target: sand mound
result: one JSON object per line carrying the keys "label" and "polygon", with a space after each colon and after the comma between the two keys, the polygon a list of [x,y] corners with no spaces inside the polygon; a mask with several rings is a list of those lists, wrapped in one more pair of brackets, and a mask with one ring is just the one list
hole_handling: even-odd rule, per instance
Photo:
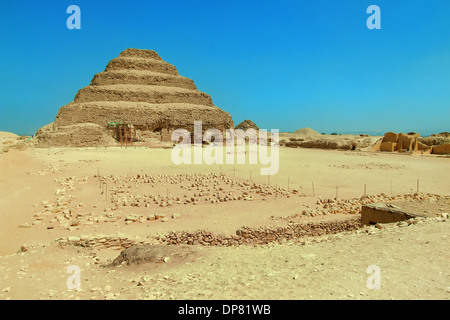
{"label": "sand mound", "polygon": [[299,129],[292,133],[295,135],[320,135],[320,133],[310,128],[301,128],[303,129]]}
{"label": "sand mound", "polygon": [[[182,128],[193,132],[194,126],[194,121],[202,121],[202,127],[204,131],[210,128],[214,128],[223,131],[233,127],[233,121],[230,115],[213,104],[211,97],[207,94],[198,90],[192,80],[179,75],[176,67],[162,60],[155,51],[148,50],[126,49],[116,58],[109,62],[104,71],[95,75],[89,86],[79,90],[72,102],[60,108],[55,121],[52,125],[44,130],[38,130],[37,137],[39,146],[101,146],[113,142],[107,136],[117,138],[116,132],[109,127],[109,123],[125,122],[136,131],[136,137],[164,142],[170,141],[171,135],[174,130]],[[99,127],[80,126],[82,124],[94,124]]]}
{"label": "sand mound", "polygon": [[8,132],[0,131],[0,139],[11,138],[18,138],[19,136],[13,133]]}
{"label": "sand mound", "polygon": [[7,152],[10,150],[23,150],[34,145],[34,141],[25,136],[19,136],[13,133],[7,132],[0,132],[0,154],[3,153]]}

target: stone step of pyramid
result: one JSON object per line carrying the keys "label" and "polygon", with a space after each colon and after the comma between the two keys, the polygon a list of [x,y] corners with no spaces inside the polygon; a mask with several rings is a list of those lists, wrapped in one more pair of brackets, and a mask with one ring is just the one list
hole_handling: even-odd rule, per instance
{"label": "stone step of pyramid", "polygon": [[183,88],[193,90],[197,89],[193,81],[190,79],[177,75],[173,75],[145,70],[114,70],[112,71],[102,72],[95,75],[90,84],[95,86],[104,85],[128,84],[145,85],[162,86]]}
{"label": "stone step of pyramid", "polygon": [[162,58],[158,55],[158,53],[152,50],[144,50],[138,49],[130,48],[125,50],[120,53],[119,57],[128,57],[141,58],[150,59],[161,60],[162,62]]}
{"label": "stone step of pyramid", "polygon": [[[55,123],[57,127],[69,126],[75,123],[94,123],[103,126],[108,122],[121,121],[125,121],[152,131],[162,127],[193,129],[193,124],[192,119],[201,119],[204,126],[209,127],[216,127],[220,130],[226,130],[232,122],[231,116],[224,117],[223,111],[215,106],[194,105],[183,103],[152,104],[144,102],[125,102],[101,101],[99,102],[71,103],[61,108]],[[217,118],[224,119],[221,124],[217,125]]]}
{"label": "stone step of pyramid", "polygon": [[81,102],[104,101],[121,101],[144,102],[152,104],[169,103],[186,103],[196,105],[214,106],[210,96],[200,91],[175,87],[153,86],[122,84],[120,85],[88,86],[80,90],[75,97],[74,102],[81,103]]}
{"label": "stone step of pyramid", "polygon": [[141,58],[125,57],[118,57],[118,58],[111,60],[106,67],[105,71],[116,70],[145,70],[176,75],[178,75],[178,72],[175,66],[161,60]]}

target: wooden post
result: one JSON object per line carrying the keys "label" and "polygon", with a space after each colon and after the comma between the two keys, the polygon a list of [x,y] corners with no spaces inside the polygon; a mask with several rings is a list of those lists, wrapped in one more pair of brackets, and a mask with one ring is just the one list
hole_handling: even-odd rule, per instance
{"label": "wooden post", "polygon": [[364,184],[364,195],[365,197],[367,193],[366,192],[366,184]]}
{"label": "wooden post", "polygon": [[314,182],[312,182],[312,186],[313,196],[315,196],[315,193]]}

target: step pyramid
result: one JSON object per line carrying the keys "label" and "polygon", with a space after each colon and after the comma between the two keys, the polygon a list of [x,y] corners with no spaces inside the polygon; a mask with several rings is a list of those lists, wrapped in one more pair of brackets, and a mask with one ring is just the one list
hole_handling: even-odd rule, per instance
{"label": "step pyramid", "polygon": [[180,76],[175,66],[164,61],[154,50],[126,49],[116,58],[110,61],[103,72],[96,74],[89,85],[79,90],[72,102],[60,108],[55,121],[39,130],[36,135],[41,146],[94,146],[110,144],[114,142],[114,136],[108,128],[108,124],[112,122],[125,122],[132,125],[137,132],[136,136],[142,141],[151,139],[164,142],[170,141],[171,135],[174,130],[183,128],[193,132],[194,126],[194,121],[202,121],[203,130],[214,128],[223,131],[234,127],[231,115],[215,106],[210,96],[198,90],[193,80]]}

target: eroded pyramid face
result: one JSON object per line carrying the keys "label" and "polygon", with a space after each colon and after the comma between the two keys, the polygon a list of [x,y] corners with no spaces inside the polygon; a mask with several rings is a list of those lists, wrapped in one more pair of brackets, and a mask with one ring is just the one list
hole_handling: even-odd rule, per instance
{"label": "eroded pyramid face", "polygon": [[145,136],[158,136],[163,141],[170,141],[171,132],[183,128],[193,132],[194,121],[202,121],[204,130],[215,128],[223,131],[233,127],[233,121],[230,115],[214,105],[210,96],[198,90],[192,80],[179,75],[176,67],[164,61],[155,51],[134,49],[126,49],[116,58],[110,61],[103,72],[96,74],[89,85],[78,92],[73,101],[60,109],[52,129],[56,131],[64,131],[64,127],[73,126],[79,124],[95,124],[106,130],[109,122],[126,122],[131,124]]}

